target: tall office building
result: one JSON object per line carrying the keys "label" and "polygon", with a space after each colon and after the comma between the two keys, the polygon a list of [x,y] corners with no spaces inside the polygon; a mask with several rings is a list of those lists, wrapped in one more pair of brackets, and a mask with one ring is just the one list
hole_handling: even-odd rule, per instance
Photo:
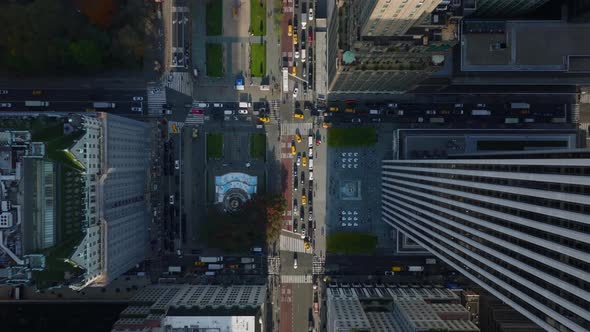
{"label": "tall office building", "polygon": [[590,150],[555,150],[551,151],[527,151],[465,155],[451,159],[423,160],[385,160],[382,166],[382,211],[384,221],[400,230],[416,242],[540,326],[549,331],[589,331],[590,325]]}

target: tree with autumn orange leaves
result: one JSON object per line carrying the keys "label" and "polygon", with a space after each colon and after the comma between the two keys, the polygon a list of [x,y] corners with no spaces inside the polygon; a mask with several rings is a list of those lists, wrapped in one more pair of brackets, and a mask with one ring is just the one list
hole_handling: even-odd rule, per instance
{"label": "tree with autumn orange leaves", "polygon": [[256,195],[250,200],[246,202],[239,211],[232,213],[227,213],[222,211],[217,207],[210,208],[208,212],[208,220],[203,229],[202,234],[209,246],[226,250],[231,252],[242,251],[246,251],[253,246],[261,245],[263,243],[268,243],[278,239],[282,225],[282,221],[283,215],[286,209],[286,201],[282,196],[266,194],[268,195]]}

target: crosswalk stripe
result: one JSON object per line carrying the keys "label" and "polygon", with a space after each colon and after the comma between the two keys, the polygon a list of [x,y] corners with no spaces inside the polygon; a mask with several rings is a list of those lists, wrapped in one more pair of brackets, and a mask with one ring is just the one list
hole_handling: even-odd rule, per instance
{"label": "crosswalk stripe", "polygon": [[307,275],[281,275],[281,283],[312,283],[314,278],[310,275],[305,274]]}
{"label": "crosswalk stripe", "polygon": [[[171,72],[168,76],[164,78],[166,87],[184,94],[192,97],[193,84],[191,74],[188,72]],[[171,80],[167,79],[172,76]]]}
{"label": "crosswalk stripe", "polygon": [[162,114],[162,105],[166,103],[166,93],[164,89],[161,84],[151,84],[147,86],[148,106],[148,115],[161,116]]}
{"label": "crosswalk stripe", "polygon": [[298,252],[305,253],[306,251],[305,249],[303,240],[299,238],[295,238],[290,236],[281,235],[280,238],[280,250],[285,251]]}
{"label": "crosswalk stripe", "polygon": [[300,123],[283,123],[285,122],[281,123],[281,134],[284,135],[293,135],[295,134],[297,129],[303,134],[307,134],[313,127],[312,123],[308,122]]}

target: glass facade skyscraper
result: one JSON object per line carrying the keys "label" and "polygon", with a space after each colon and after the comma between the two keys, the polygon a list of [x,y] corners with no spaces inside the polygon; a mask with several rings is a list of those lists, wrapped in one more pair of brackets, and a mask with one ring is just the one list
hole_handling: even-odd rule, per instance
{"label": "glass facade skyscraper", "polygon": [[395,227],[441,259],[548,331],[586,331],[590,329],[590,150],[541,151],[462,156],[443,160],[385,160],[382,166],[382,211],[384,221]]}

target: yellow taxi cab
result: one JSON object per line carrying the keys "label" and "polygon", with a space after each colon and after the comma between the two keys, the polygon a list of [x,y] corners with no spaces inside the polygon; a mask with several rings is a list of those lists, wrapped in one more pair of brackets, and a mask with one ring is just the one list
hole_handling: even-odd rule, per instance
{"label": "yellow taxi cab", "polygon": [[332,126],[332,124],[328,122],[323,122],[322,127],[325,128],[331,128]]}
{"label": "yellow taxi cab", "polygon": [[392,266],[391,270],[394,272],[399,272],[403,271],[403,267],[399,266]]}
{"label": "yellow taxi cab", "polygon": [[333,112],[337,112],[339,111],[339,107],[335,106],[330,106],[329,109],[329,111]]}
{"label": "yellow taxi cab", "polygon": [[301,203],[302,205],[306,205],[307,201],[306,195],[304,193],[301,197]]}
{"label": "yellow taxi cab", "polygon": [[297,74],[297,67],[295,66],[290,67],[292,68],[292,75],[296,76]]}
{"label": "yellow taxi cab", "polygon": [[302,141],[301,135],[298,133],[296,133],[295,137],[298,143],[301,143]]}
{"label": "yellow taxi cab", "polygon": [[264,122],[262,123],[266,123],[270,122],[270,118],[266,116],[261,116],[260,118],[259,116],[259,121]]}
{"label": "yellow taxi cab", "polygon": [[297,45],[298,43],[298,35],[299,34],[295,33],[293,35],[293,41],[294,45]]}
{"label": "yellow taxi cab", "polygon": [[347,113],[355,113],[355,109],[353,108],[346,108],[345,111]]}
{"label": "yellow taxi cab", "polygon": [[304,114],[300,113],[295,113],[294,116],[294,118],[299,119],[304,119]]}
{"label": "yellow taxi cab", "polygon": [[306,250],[309,251],[311,249],[309,243],[310,242],[305,241],[304,244]]}
{"label": "yellow taxi cab", "polygon": [[293,34],[293,27],[290,23],[288,26],[288,35],[290,38]]}
{"label": "yellow taxi cab", "polygon": [[303,167],[307,166],[307,157],[305,156],[303,156],[301,160],[302,164],[302,166],[305,166]]}
{"label": "yellow taxi cab", "polygon": [[292,155],[296,155],[296,148],[294,144],[291,146],[291,153]]}
{"label": "yellow taxi cab", "polygon": [[199,261],[195,261],[194,264],[196,266],[203,266],[207,263]]}
{"label": "yellow taxi cab", "polygon": [[38,95],[42,94],[42,91],[40,90],[33,90],[32,93],[34,95]]}
{"label": "yellow taxi cab", "polygon": [[85,111],[88,112],[94,112],[97,111],[93,108],[86,108]]}

